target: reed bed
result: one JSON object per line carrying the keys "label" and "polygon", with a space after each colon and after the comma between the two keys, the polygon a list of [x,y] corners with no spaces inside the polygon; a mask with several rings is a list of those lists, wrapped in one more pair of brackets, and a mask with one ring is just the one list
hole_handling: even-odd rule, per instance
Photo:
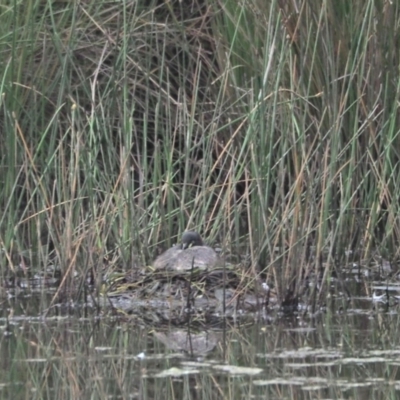
{"label": "reed bed", "polygon": [[10,1],[0,7],[1,54],[0,73],[0,211],[0,262],[3,279],[14,273],[61,271],[63,287],[72,282],[75,275],[101,280],[105,269],[118,268],[128,271],[150,263],[156,252],[175,243],[181,232],[187,228],[200,230],[211,244],[218,244],[227,255],[238,252],[249,260],[242,267],[272,283],[281,299],[300,292],[305,277],[320,276],[317,298],[324,298],[330,276],[339,271],[349,253],[364,261],[378,252],[393,261],[398,258],[399,222],[399,59],[400,11],[397,2],[356,0],[350,4],[345,0],[290,2],[276,0],[160,2],[129,1],[123,2],[57,2],[28,0],[24,2]]}

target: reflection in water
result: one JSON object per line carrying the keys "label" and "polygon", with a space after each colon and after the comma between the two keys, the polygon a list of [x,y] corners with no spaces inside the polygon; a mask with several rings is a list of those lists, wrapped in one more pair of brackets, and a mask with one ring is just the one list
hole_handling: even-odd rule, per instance
{"label": "reflection in water", "polygon": [[154,336],[171,350],[180,351],[184,351],[192,355],[204,355],[214,349],[218,341],[217,335],[211,331],[210,332],[190,333],[186,330],[174,330],[165,334],[161,332],[154,332]]}
{"label": "reflection in water", "polygon": [[[398,366],[400,351],[399,319],[396,305],[387,312],[368,297],[353,298],[350,302],[338,296],[325,310],[313,317],[297,315],[286,317],[278,311],[272,311],[259,322],[246,320],[239,323],[238,319],[215,319],[213,326],[202,329],[200,324],[188,334],[188,326],[173,328],[154,320],[144,313],[124,315],[89,309],[62,312],[60,307],[52,307],[44,318],[42,311],[49,303],[40,298],[22,297],[3,299],[3,315],[0,320],[3,334],[0,347],[0,385],[2,398],[160,398],[215,399],[248,398],[250,392],[254,399],[279,398],[367,398],[373,389],[374,399],[398,398],[400,385]],[[193,359],[190,355],[203,355],[202,360]],[[176,353],[165,351],[165,345]],[[31,316],[23,315],[23,310],[28,311]],[[12,333],[5,338],[4,332]],[[239,375],[240,379],[229,378]]]}

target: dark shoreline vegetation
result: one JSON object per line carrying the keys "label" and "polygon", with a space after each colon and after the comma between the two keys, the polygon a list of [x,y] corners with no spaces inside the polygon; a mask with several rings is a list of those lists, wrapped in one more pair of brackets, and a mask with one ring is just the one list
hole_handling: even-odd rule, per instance
{"label": "dark shoreline vegetation", "polygon": [[[351,264],[363,268],[389,262],[395,272],[399,253],[400,226],[399,199],[400,194],[399,79],[400,6],[397,2],[361,0],[304,1],[298,9],[295,1],[150,1],[103,2],[88,0],[78,2],[7,2],[0,9],[1,50],[0,147],[0,264],[3,283],[9,285],[34,276],[56,277],[58,289],[54,298],[85,296],[87,283],[107,293],[148,279],[139,276],[160,251],[176,243],[184,229],[199,230],[211,246],[218,247],[227,261],[219,286],[229,281],[253,293],[265,281],[272,288],[277,304],[326,304],[333,279],[339,281],[337,290],[349,296],[343,282]],[[185,284],[193,285],[193,273]]]}

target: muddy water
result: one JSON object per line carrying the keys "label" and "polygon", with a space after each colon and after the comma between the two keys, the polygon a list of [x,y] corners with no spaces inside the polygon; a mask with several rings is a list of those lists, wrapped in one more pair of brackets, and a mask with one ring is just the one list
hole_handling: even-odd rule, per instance
{"label": "muddy water", "polygon": [[343,398],[366,398],[383,399],[400,397],[400,376],[398,372],[400,363],[399,304],[392,295],[389,303],[378,301],[378,289],[371,286],[371,296],[361,295],[362,291],[353,290],[354,297],[346,300],[337,298],[312,317],[304,310],[289,316],[276,309],[266,309],[245,316],[239,315],[222,318],[219,314],[207,322],[196,320],[177,326],[170,325],[163,316],[126,314],[119,311],[73,304],[68,307],[57,305],[49,308],[51,295],[26,294],[10,295],[3,300],[1,313],[0,378],[0,397],[18,399],[90,399],[97,398],[120,399],[188,399]]}

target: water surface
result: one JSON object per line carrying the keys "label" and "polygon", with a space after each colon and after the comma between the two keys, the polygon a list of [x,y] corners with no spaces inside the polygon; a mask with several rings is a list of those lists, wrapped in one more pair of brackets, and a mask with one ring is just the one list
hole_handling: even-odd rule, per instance
{"label": "water surface", "polygon": [[395,299],[388,304],[376,301],[376,297],[363,295],[364,291],[356,286],[351,300],[335,299],[312,317],[304,310],[288,316],[273,307],[250,315],[225,318],[218,316],[206,323],[194,320],[179,326],[169,324],[164,313],[160,317],[130,314],[104,308],[100,309],[85,305],[55,305],[48,309],[53,294],[21,293],[4,299],[1,314],[0,392],[2,398],[90,399],[95,398],[124,399],[204,399],[327,398],[380,399],[400,397],[400,377],[397,370],[400,363],[399,306]]}

